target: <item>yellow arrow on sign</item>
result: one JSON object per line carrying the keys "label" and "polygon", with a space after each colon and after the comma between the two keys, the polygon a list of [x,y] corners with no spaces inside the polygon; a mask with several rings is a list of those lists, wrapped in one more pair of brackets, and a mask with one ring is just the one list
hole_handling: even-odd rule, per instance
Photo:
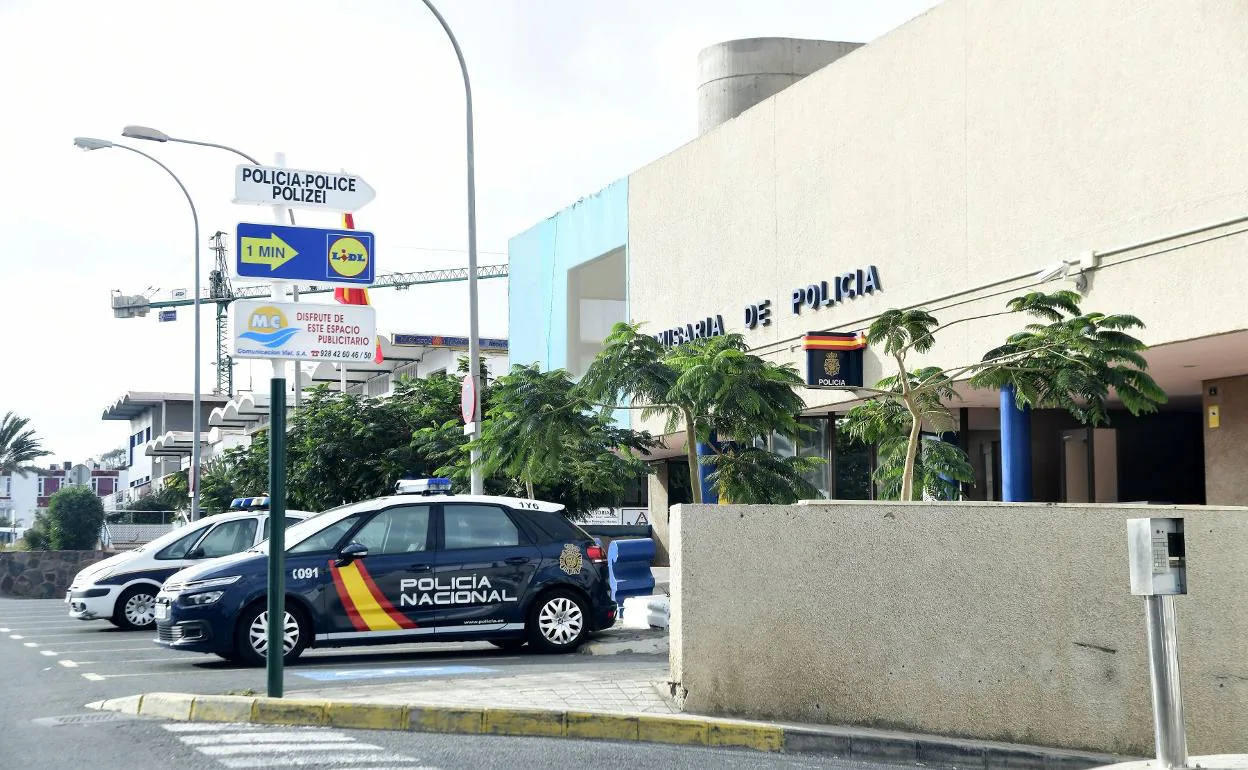
{"label": "yellow arrow on sign", "polygon": [[297,251],[275,234],[271,234],[268,238],[242,237],[242,253],[241,258],[243,263],[265,265],[269,266],[270,270],[275,270],[285,264],[298,255]]}

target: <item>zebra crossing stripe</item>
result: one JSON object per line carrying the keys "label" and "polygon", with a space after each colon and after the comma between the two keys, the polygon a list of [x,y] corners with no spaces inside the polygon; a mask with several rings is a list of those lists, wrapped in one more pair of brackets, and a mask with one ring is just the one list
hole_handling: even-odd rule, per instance
{"label": "zebra crossing stripe", "polygon": [[231,769],[323,766],[331,764],[344,770],[439,770],[420,764],[417,758],[392,754],[387,748],[362,742],[343,732],[318,728],[270,728],[238,723],[230,724],[172,723],[161,726],[167,731],[175,734],[183,744]]}

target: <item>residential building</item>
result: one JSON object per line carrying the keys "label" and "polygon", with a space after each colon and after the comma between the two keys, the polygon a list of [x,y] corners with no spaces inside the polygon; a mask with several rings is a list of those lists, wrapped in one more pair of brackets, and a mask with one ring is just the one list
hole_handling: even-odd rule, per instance
{"label": "residential building", "polygon": [[[0,474],[0,527],[12,528],[17,521],[19,528],[29,527],[36,514],[47,509],[50,499],[57,491],[80,481],[87,484],[102,500],[107,511],[115,508],[119,493],[124,487],[127,476],[124,470],[104,469],[97,464],[76,464],[66,461],[47,468],[36,468],[27,475],[15,474]],[[21,536],[10,531],[0,531],[0,542],[10,541]]]}

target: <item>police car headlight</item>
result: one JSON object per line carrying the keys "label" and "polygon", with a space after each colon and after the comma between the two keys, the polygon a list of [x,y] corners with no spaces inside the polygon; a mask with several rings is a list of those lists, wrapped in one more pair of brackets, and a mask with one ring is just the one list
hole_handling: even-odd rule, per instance
{"label": "police car headlight", "polygon": [[199,606],[208,605],[217,602],[225,592],[222,590],[217,590],[189,595],[182,597],[182,602],[187,605],[194,606]]}
{"label": "police car headlight", "polygon": [[[221,577],[189,582],[185,583],[178,587],[179,590],[184,591],[196,590],[231,585],[241,579],[241,575],[234,575],[236,576]],[[165,585],[170,587],[170,584]]]}

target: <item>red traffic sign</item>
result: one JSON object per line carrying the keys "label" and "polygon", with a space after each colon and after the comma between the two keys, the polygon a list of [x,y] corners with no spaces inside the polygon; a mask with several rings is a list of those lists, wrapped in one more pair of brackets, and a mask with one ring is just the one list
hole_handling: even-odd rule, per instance
{"label": "red traffic sign", "polygon": [[474,420],[476,409],[476,387],[475,378],[469,374],[463,378],[461,393],[461,412],[465,423],[470,425]]}

